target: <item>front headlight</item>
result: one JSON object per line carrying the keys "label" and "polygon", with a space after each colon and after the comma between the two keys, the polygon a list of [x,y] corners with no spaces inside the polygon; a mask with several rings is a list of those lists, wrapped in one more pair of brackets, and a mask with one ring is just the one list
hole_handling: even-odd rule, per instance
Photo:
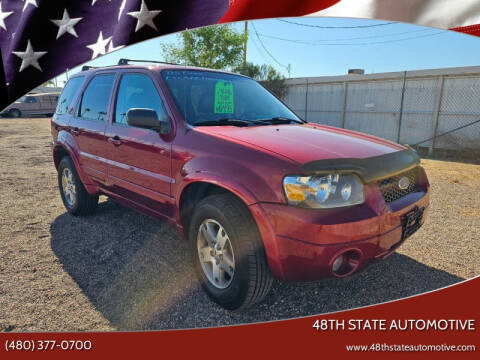
{"label": "front headlight", "polygon": [[288,176],[284,178],[283,185],[287,200],[290,205],[312,208],[331,208],[348,206],[360,204],[364,202],[364,197],[363,184],[356,174],[329,174],[318,176]]}

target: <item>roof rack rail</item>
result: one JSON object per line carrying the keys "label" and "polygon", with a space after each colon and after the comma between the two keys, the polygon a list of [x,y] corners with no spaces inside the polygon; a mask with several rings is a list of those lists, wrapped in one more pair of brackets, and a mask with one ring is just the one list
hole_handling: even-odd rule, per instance
{"label": "roof rack rail", "polygon": [[85,65],[83,66],[81,71],[87,71],[89,70],[99,68],[97,67]]}
{"label": "roof rack rail", "polygon": [[131,59],[121,58],[118,63],[118,65],[128,65],[130,61],[131,62],[137,62],[156,63],[163,64],[176,65],[182,65],[180,64],[167,62],[163,61],[149,60]]}

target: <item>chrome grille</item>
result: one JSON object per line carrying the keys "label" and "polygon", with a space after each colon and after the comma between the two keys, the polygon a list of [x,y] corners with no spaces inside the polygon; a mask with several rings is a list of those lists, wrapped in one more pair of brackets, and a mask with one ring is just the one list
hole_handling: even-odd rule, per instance
{"label": "chrome grille", "polygon": [[[379,187],[382,194],[384,198],[386,203],[390,203],[407,195],[418,190],[418,176],[419,168],[417,167],[410,170],[392,177],[379,181]],[[408,186],[406,186],[406,182],[404,178],[408,179]],[[401,185],[406,187],[402,189]]]}

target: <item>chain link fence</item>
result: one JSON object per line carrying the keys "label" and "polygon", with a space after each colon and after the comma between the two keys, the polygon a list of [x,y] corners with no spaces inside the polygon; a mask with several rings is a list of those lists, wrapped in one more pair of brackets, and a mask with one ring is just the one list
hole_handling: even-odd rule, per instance
{"label": "chain link fence", "polygon": [[464,150],[480,150],[480,122],[465,126],[480,119],[480,67],[457,68],[360,75],[350,75],[330,77],[302,78],[290,79],[286,81],[288,89],[285,101],[299,116],[308,121],[364,132],[404,144],[418,144],[429,149]]}

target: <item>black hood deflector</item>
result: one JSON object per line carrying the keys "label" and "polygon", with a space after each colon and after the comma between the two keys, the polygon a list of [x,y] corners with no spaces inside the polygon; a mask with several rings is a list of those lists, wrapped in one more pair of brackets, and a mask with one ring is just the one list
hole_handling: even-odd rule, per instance
{"label": "black hood deflector", "polygon": [[338,173],[355,173],[360,176],[365,183],[369,183],[375,181],[394,176],[417,166],[420,164],[420,158],[416,152],[408,146],[407,149],[373,157],[363,159],[351,158],[329,159],[313,161],[304,164],[299,168],[304,174],[313,175],[320,175],[333,172]]}

